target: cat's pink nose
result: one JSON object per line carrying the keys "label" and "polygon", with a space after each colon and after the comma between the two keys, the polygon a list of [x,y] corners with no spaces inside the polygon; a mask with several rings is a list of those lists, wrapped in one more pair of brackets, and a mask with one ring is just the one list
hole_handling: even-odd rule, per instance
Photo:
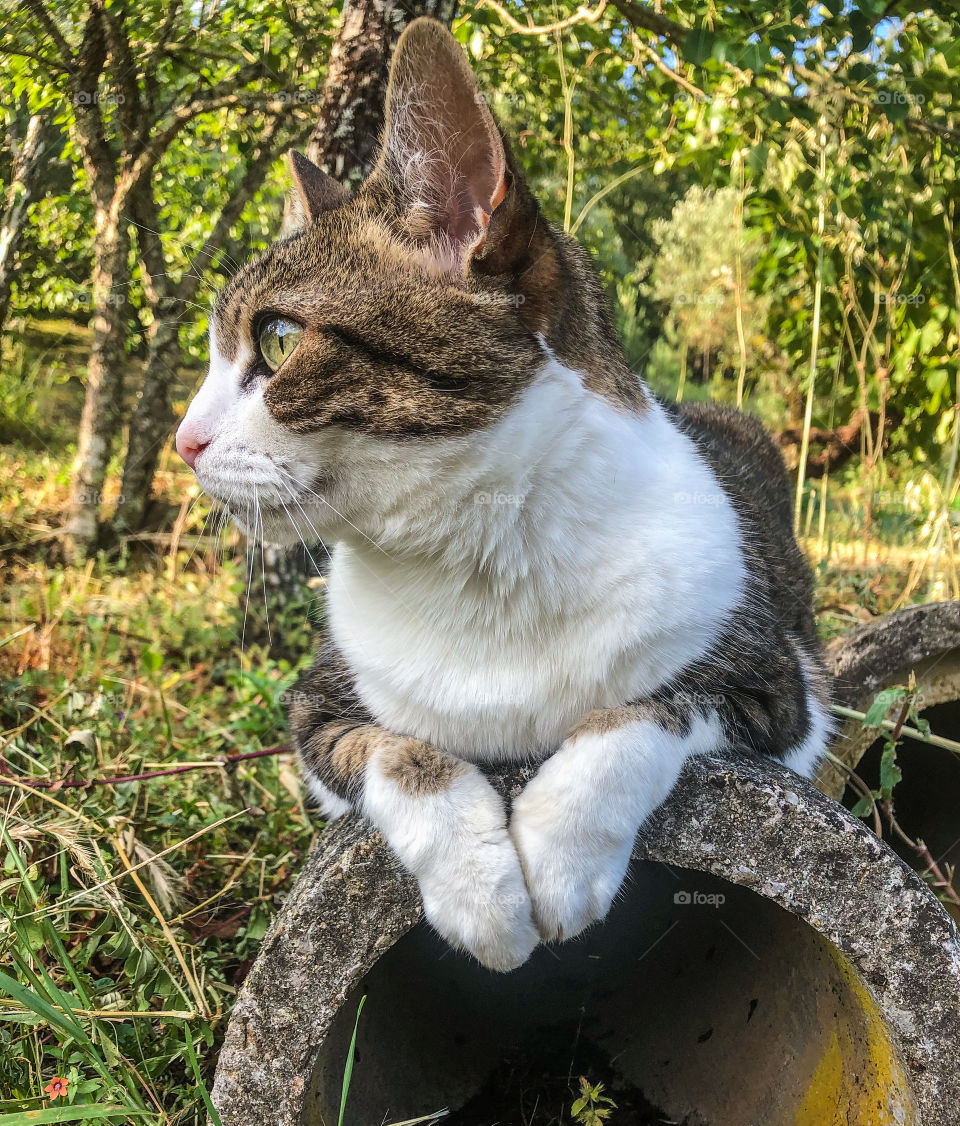
{"label": "cat's pink nose", "polygon": [[202,451],[209,445],[209,441],[202,439],[192,425],[184,421],[177,430],[176,437],[176,447],[179,454],[190,468],[194,469],[197,458]]}

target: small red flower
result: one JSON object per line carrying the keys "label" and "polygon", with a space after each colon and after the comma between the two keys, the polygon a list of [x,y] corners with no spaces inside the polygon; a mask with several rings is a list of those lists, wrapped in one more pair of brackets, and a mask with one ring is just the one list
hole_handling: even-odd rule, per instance
{"label": "small red flower", "polygon": [[55,1077],[44,1089],[47,1093],[51,1101],[55,1100],[59,1097],[67,1095],[68,1087],[68,1079],[61,1077]]}

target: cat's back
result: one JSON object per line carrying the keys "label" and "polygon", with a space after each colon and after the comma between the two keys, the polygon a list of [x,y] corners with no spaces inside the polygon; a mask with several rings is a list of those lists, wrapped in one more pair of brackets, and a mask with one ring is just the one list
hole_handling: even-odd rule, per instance
{"label": "cat's back", "polygon": [[754,507],[760,508],[792,532],[792,509],[793,499],[788,474],[781,454],[764,425],[755,417],[733,407],[711,402],[695,402],[676,405],[668,408],[678,426],[691,437],[725,488]]}

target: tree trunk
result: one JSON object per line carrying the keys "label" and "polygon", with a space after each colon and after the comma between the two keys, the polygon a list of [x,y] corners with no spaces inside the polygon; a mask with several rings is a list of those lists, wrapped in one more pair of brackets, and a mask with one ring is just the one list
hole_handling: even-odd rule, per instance
{"label": "tree trunk", "polygon": [[154,310],[155,319],[149,341],[149,349],[143,372],[142,388],[130,421],[127,451],[123,471],[123,478],[114,519],[114,528],[119,535],[137,531],[143,526],[150,497],[150,492],[160,453],[172,433],[175,418],[171,402],[171,383],[177,379],[177,372],[182,358],[179,340],[180,315],[183,305],[174,298],[165,298]]}
{"label": "tree trunk", "polygon": [[128,227],[117,206],[97,207],[92,297],[94,312],[92,345],[88,364],[85,401],[80,424],[69,515],[65,533],[65,547],[69,555],[80,557],[95,550],[99,531],[98,515],[112,444],[123,423],[123,370],[125,357],[127,293],[130,279],[128,257],[130,242]]}
{"label": "tree trunk", "polygon": [[219,251],[246,204],[259,189],[277,153],[277,141],[282,125],[277,117],[263,133],[232,196],[224,206],[206,242],[188,266],[178,284],[172,288],[167,277],[152,186],[146,181],[131,200],[147,293],[151,303],[153,319],[141,390],[131,420],[120,496],[114,519],[114,528],[118,535],[138,531],[143,526],[159,454],[173,431],[175,419],[171,403],[171,385],[176,382],[180,363],[179,322],[188,305],[194,301],[208,267]]}
{"label": "tree trunk", "polygon": [[10,183],[7,188],[4,211],[0,225],[0,334],[2,334],[8,314],[14,271],[16,253],[24,228],[35,185],[35,176],[42,150],[41,142],[44,120],[41,115],[34,115],[30,119],[22,142],[13,159]]}

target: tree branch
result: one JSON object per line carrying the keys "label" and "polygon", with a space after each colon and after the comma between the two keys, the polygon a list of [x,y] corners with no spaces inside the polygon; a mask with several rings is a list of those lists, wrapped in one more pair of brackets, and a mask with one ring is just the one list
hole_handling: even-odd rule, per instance
{"label": "tree branch", "polygon": [[132,138],[136,144],[132,147],[142,147],[150,124],[149,117],[142,112],[141,94],[137,76],[138,67],[133,58],[129,40],[124,27],[122,14],[117,16],[111,11],[104,9],[103,14],[107,40],[113,64],[111,68],[113,82],[122,99],[119,103],[118,116],[121,127],[125,135],[124,148],[128,147],[126,138]]}
{"label": "tree branch", "polygon": [[676,47],[681,48],[690,29],[678,24],[657,12],[634,0],[613,0],[613,5],[634,29],[648,31],[665,39]]}
{"label": "tree branch", "polygon": [[24,6],[38,21],[59,52],[63,68],[69,73],[73,72],[75,61],[75,57],[67,41],[57,26],[52,16],[47,11],[42,0],[23,0]]}
{"label": "tree branch", "polygon": [[75,131],[85,166],[99,206],[106,206],[114,191],[116,170],[114,156],[108,143],[97,99],[97,87],[106,61],[107,51],[102,12],[95,1],[90,8],[81,43],[72,72],[71,90],[73,98]]}
{"label": "tree branch", "polygon": [[595,23],[606,9],[608,0],[600,0],[596,8],[591,10],[582,4],[574,14],[567,18],[548,25],[524,25],[517,20],[496,0],[479,0],[478,8],[485,6],[493,9],[508,26],[517,33],[535,36],[543,36],[562,31],[581,23]]}

